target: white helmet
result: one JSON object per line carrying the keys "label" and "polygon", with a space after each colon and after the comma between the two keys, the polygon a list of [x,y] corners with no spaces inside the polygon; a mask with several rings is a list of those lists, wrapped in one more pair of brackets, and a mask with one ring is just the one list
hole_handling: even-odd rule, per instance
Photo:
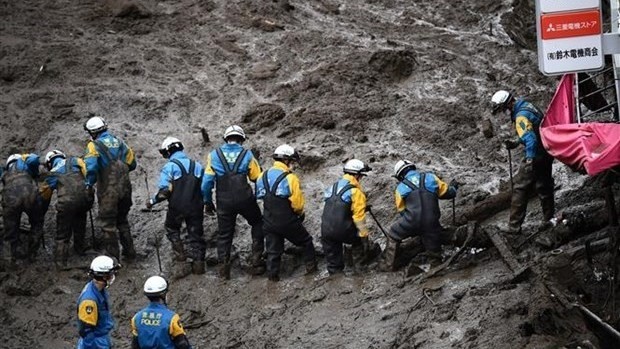
{"label": "white helmet", "polygon": [[160,155],[161,153],[164,158],[167,158],[173,153],[176,151],[180,151],[184,149],[182,142],[178,139],[174,137],[166,137],[162,143],[160,149],[159,148]]}
{"label": "white helmet", "polygon": [[506,109],[508,104],[512,98],[512,94],[509,92],[505,90],[499,90],[493,95],[491,100],[492,114],[495,114]]}
{"label": "white helmet", "polygon": [[62,157],[60,158],[66,159],[66,155],[62,152],[59,150],[52,150],[46,154],[44,161],[45,161],[45,164],[48,169],[51,169],[53,164],[53,160],[58,157]]}
{"label": "white helmet", "polygon": [[114,282],[115,278],[116,271],[120,268],[120,265],[114,262],[113,258],[103,255],[97,257],[93,259],[90,266],[89,275],[98,281],[102,281],[106,283],[106,287],[109,287]]}
{"label": "white helmet", "polygon": [[408,160],[400,160],[395,164],[394,169],[394,177],[401,179],[406,173],[409,169],[415,170],[416,168],[415,164]]}
{"label": "white helmet", "polygon": [[107,130],[107,125],[104,119],[100,117],[97,116],[89,118],[84,125],[84,129],[89,132],[89,133],[94,134]]}
{"label": "white helmet", "polygon": [[163,277],[159,276],[150,276],[146,281],[144,285],[144,294],[147,296],[160,296],[164,295],[167,291],[168,287],[168,283]]}
{"label": "white helmet", "polygon": [[246,136],[244,131],[240,126],[236,125],[232,125],[226,129],[224,135],[224,139],[225,141],[230,137],[236,136],[242,138],[242,140],[246,140]]}
{"label": "white helmet", "polygon": [[276,160],[286,160],[299,161],[300,159],[299,155],[293,147],[287,144],[282,144],[276,148],[273,154],[273,158]]}
{"label": "white helmet", "polygon": [[8,168],[11,163],[18,160],[22,157],[21,154],[13,154],[9,156],[6,163],[6,167]]}
{"label": "white helmet", "polygon": [[371,168],[365,164],[365,163],[360,160],[356,159],[351,159],[346,162],[343,167],[343,172],[349,174],[365,176],[367,171],[371,171]]}

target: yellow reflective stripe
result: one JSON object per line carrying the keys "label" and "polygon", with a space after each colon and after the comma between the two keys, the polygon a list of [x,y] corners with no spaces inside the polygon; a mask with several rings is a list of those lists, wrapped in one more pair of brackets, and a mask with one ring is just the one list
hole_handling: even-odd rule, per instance
{"label": "yellow reflective stripe", "polygon": [[524,116],[517,116],[516,120],[515,121],[515,127],[517,134],[520,138],[528,131],[532,130],[533,128],[532,123]]}
{"label": "yellow reflective stripe", "polygon": [[92,142],[89,142],[87,146],[87,150],[85,155],[84,158],[94,157],[98,157],[99,155],[99,154],[95,146],[95,143],[91,141]]}
{"label": "yellow reflective stripe", "polygon": [[296,174],[291,173],[285,178],[288,180],[289,188],[291,192],[289,199],[291,203],[291,207],[295,214],[302,214],[304,210],[305,200],[301,188],[299,179]]}
{"label": "yellow reflective stripe", "polygon": [[178,314],[175,314],[172,319],[170,323],[169,329],[169,333],[173,339],[180,335],[184,335],[186,333],[185,332],[180,321],[180,318]]}
{"label": "yellow reflective stripe", "polygon": [[136,325],[135,326],[136,315],[134,315],[131,320],[130,325],[131,323],[131,332],[134,337],[137,337],[138,335],[138,333]]}
{"label": "yellow reflective stripe", "polygon": [[397,210],[399,213],[405,210],[405,201],[401,196],[400,194],[396,189],[395,194],[395,203]]}
{"label": "yellow reflective stripe", "polygon": [[252,157],[249,164],[248,178],[252,181],[255,182],[261,174],[261,170],[260,165],[257,160],[253,157]]}
{"label": "yellow reflective stripe", "polygon": [[211,166],[212,161],[211,157],[211,153],[208,153],[205,162],[206,163],[205,170],[205,175],[210,175],[215,176],[215,172],[213,170]]}
{"label": "yellow reflective stripe", "polygon": [[438,191],[437,195],[440,197],[441,197],[446,194],[446,193],[449,189],[449,185],[440,179],[435,175],[433,175],[438,187]]}
{"label": "yellow reflective stripe", "polygon": [[77,158],[77,163],[80,168],[80,170],[83,176],[86,176],[87,171],[86,166],[86,165],[83,159],[79,158]]}
{"label": "yellow reflective stripe", "polygon": [[133,151],[131,148],[127,147],[127,153],[126,157],[125,162],[127,165],[131,165],[134,161],[135,156]]}
{"label": "yellow reflective stripe", "polygon": [[87,300],[82,301],[79,305],[78,310],[78,319],[84,323],[93,326],[97,325],[98,314],[98,310],[96,302],[92,300]]}

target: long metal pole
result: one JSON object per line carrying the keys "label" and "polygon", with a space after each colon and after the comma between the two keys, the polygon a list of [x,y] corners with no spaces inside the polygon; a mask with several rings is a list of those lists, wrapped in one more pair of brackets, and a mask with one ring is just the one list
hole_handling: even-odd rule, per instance
{"label": "long metal pole", "polygon": [[386,232],[375,216],[371,208],[372,207],[367,207],[367,209],[371,216],[378,226],[382,232],[385,236],[387,238],[389,238]]}
{"label": "long metal pole", "polygon": [[509,149],[507,149],[508,153],[509,169],[510,179],[511,189],[511,193],[515,192],[514,191],[513,173],[512,162],[511,150]]}

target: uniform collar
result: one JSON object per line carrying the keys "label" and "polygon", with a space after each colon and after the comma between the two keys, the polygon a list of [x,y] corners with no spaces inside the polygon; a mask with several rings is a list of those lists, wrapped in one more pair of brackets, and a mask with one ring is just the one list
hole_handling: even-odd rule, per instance
{"label": "uniform collar", "polygon": [[187,155],[182,151],[176,151],[171,155],[169,159],[171,160],[176,159],[183,159],[187,158]]}
{"label": "uniform collar", "polygon": [[353,185],[356,187],[360,187],[360,183],[359,182],[353,175],[349,174],[344,174],[342,178],[348,181]]}
{"label": "uniform collar", "polygon": [[290,171],[289,167],[284,163],[276,160],[275,162],[274,160],[273,168],[275,168],[286,172]]}

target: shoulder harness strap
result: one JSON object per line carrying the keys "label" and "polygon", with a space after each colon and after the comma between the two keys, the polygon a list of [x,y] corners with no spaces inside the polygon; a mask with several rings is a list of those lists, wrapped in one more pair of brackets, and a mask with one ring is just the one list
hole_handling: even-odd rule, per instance
{"label": "shoulder harness strap", "polygon": [[[172,159],[169,161],[177,165],[180,169],[182,173],[182,176],[184,176],[188,174],[184,167],[180,161],[176,159]],[[190,170],[192,170],[191,166],[192,166],[193,161],[190,161]]]}
{"label": "shoulder harness strap", "polygon": [[225,157],[221,149],[222,148],[217,148],[216,151],[216,153],[221,163],[224,168],[224,172],[227,173],[231,172],[231,170]]}

